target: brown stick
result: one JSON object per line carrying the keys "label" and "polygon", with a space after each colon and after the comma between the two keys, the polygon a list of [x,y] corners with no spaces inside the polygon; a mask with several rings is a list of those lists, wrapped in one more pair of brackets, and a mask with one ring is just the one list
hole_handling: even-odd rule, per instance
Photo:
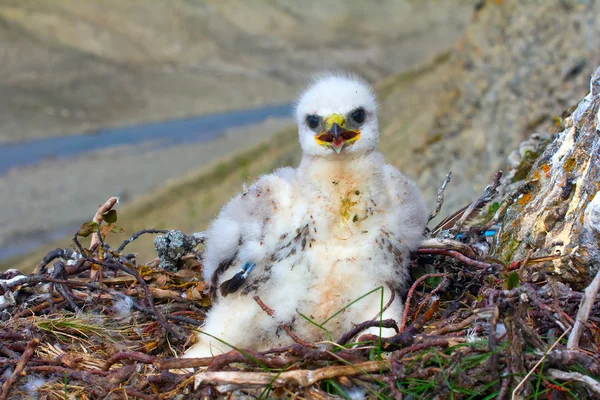
{"label": "brown stick", "polygon": [[160,311],[156,307],[154,303],[150,288],[148,285],[133,266],[131,268],[115,261],[111,263],[93,261],[95,260],[87,257],[85,258],[91,262],[95,262],[103,266],[110,268],[116,268],[135,277],[137,281],[144,291],[145,298],[152,314],[163,328],[177,339],[183,339],[183,335],[181,334],[170,325]]}
{"label": "brown stick", "polygon": [[568,381],[574,381],[582,383],[591,390],[595,392],[597,396],[600,396],[600,383],[591,377],[577,372],[566,372],[555,369],[548,369],[546,372],[550,377],[557,380]]}
{"label": "brown stick", "polygon": [[452,175],[452,171],[449,171],[444,180],[440,188],[438,189],[437,193],[436,206],[434,210],[429,214],[428,219],[426,225],[433,219],[438,215],[441,210],[444,200],[444,193],[446,188],[448,184],[451,180]]}
{"label": "brown stick", "polygon": [[410,307],[410,302],[415,291],[418,286],[425,280],[429,278],[440,277],[444,277],[448,276],[444,273],[437,273],[433,274],[427,274],[422,276],[415,281],[409,290],[408,295],[406,300],[400,328],[400,332],[403,332],[406,325],[408,311]]}
{"label": "brown stick", "polygon": [[406,354],[433,347],[441,347],[445,348],[449,346],[448,340],[442,339],[435,339],[428,341],[424,342],[415,344],[410,346],[396,351],[394,355],[396,359],[400,359]]}
{"label": "brown stick", "polygon": [[102,368],[103,371],[108,371],[112,365],[123,360],[133,360],[138,361],[142,363],[148,364],[152,364],[156,361],[156,357],[151,356],[144,353],[139,352],[135,351],[121,351],[112,355],[105,363]]}
{"label": "brown stick", "polygon": [[[415,315],[415,320],[417,317],[420,313],[422,309],[430,300],[448,281],[448,280],[447,276],[442,279],[442,280],[432,291],[428,293],[426,297],[422,300],[414,315]],[[438,302],[439,304],[439,300],[438,298]]]}
{"label": "brown stick", "polygon": [[[103,214],[111,210],[118,201],[118,197],[111,197],[102,205],[98,209],[96,213],[93,218],[93,222],[94,222],[100,225],[103,220]],[[93,253],[95,249],[99,248],[101,244],[100,238],[98,232],[94,232],[92,235],[89,250]],[[98,274],[98,270],[91,268],[90,273],[90,280],[93,281]],[[100,280],[102,275],[101,273],[99,274]],[[99,270],[101,271],[101,266]]]}
{"label": "brown stick", "polygon": [[27,364],[34,354],[35,349],[39,344],[39,340],[35,338],[28,342],[27,346],[9,379],[2,385],[2,390],[0,394],[0,400],[4,400],[8,399],[9,394],[12,387],[17,379],[21,374]]}
{"label": "brown stick", "polygon": [[[111,210],[118,201],[118,197],[111,197],[102,205],[98,209],[94,216],[92,221],[99,224],[103,221],[103,214],[104,214]],[[100,245],[100,240],[97,232],[93,232],[92,236],[89,249],[91,249],[95,245]]]}
{"label": "brown stick", "polygon": [[421,243],[419,247],[421,249],[434,249],[453,250],[457,251],[470,258],[475,259],[477,256],[473,249],[468,245],[464,243],[460,242],[456,240],[450,239],[428,238]]}
{"label": "brown stick", "polygon": [[579,341],[583,330],[584,324],[588,319],[596,299],[596,296],[600,290],[600,267],[594,279],[586,289],[585,288],[584,296],[581,300],[580,306],[577,315],[576,320],[573,326],[573,329],[568,339],[567,348],[571,350],[577,348],[579,345]]}
{"label": "brown stick", "polygon": [[[314,345],[301,339],[291,331],[291,330],[285,323],[281,322],[279,324],[282,329],[297,343],[307,347],[311,347],[311,348],[315,347]],[[261,308],[264,311],[271,317],[275,319],[274,311],[265,304],[258,296],[254,296],[253,298]]]}
{"label": "brown stick", "polygon": [[221,385],[226,384],[238,387],[259,387],[270,385],[273,387],[282,387],[287,385],[291,385],[299,387],[307,387],[325,379],[329,379],[341,376],[350,376],[390,370],[390,363],[386,360],[381,361],[370,361],[352,365],[336,366],[326,367],[314,370],[298,370],[288,371],[281,373],[255,372],[229,371],[210,371],[198,373],[196,379],[196,384]]}
{"label": "brown stick", "polygon": [[479,268],[505,268],[497,264],[489,263],[476,260],[468,257],[457,251],[453,250],[439,249],[419,248],[417,251],[418,254],[425,254],[444,255],[452,257],[462,262],[467,265]]}
{"label": "brown stick", "polygon": [[[359,333],[364,330],[371,327],[380,327],[380,320],[369,320],[357,325],[349,331],[342,336],[336,343],[342,346],[347,343]],[[392,319],[381,320],[381,327],[386,328],[393,328],[398,334],[398,327],[396,321]]]}

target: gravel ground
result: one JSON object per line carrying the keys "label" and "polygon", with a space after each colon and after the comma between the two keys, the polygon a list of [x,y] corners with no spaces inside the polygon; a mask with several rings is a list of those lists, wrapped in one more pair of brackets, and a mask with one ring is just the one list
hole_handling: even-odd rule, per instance
{"label": "gravel ground", "polygon": [[31,250],[42,244],[72,232],[73,228],[90,219],[97,206],[111,196],[119,196],[123,203],[163,185],[170,179],[175,179],[225,156],[250,146],[290,125],[292,119],[269,119],[258,125],[226,131],[215,140],[210,142],[188,144],[161,149],[156,149],[151,142],[133,146],[125,146],[87,153],[72,159],[48,159],[33,167],[14,168],[0,178],[0,203],[5,211],[0,216],[0,259]]}

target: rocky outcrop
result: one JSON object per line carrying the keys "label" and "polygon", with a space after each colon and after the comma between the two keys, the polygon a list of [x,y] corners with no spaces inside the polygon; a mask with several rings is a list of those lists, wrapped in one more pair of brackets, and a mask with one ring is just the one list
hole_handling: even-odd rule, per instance
{"label": "rocky outcrop", "polygon": [[534,281],[553,279],[570,283],[579,288],[585,287],[595,275],[600,265],[600,177],[600,67],[591,78],[590,92],[579,104],[571,116],[565,119],[565,128],[535,162],[506,212],[495,246],[495,256],[507,263],[522,260],[518,266],[522,274],[530,274]]}
{"label": "rocky outcrop", "polygon": [[497,170],[507,168],[506,156],[533,132],[551,133],[564,111],[573,108],[586,93],[589,76],[600,60],[600,1],[558,0],[503,0],[482,1],[456,50],[435,60],[421,70],[388,78],[380,86],[384,130],[383,134],[388,156],[402,169],[415,178],[428,199],[435,200],[435,192],[449,170],[453,170],[453,180],[447,191],[445,210],[453,211],[471,202],[490,181]]}

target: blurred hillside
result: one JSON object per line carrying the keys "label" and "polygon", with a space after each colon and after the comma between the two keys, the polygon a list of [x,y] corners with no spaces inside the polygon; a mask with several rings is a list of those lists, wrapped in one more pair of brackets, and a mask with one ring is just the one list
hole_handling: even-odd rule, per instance
{"label": "blurred hillside", "polygon": [[589,92],[589,77],[600,62],[600,2],[581,0],[488,0],[481,2],[456,49],[413,73],[396,74],[385,79],[378,86],[384,152],[389,160],[416,180],[433,207],[436,191],[449,169],[453,171],[452,181],[446,193],[445,212],[456,210],[475,199],[499,169],[507,169],[507,155],[534,132],[556,133],[561,118]]}
{"label": "blurred hillside", "polygon": [[21,140],[33,137],[91,131],[103,127],[201,114],[260,105],[289,102],[311,73],[330,68],[342,68],[358,72],[374,81],[392,73],[411,68],[455,42],[469,18],[474,1],[454,0],[448,1],[386,0],[374,2],[331,0],[326,1],[312,0],[182,0],[160,1],[131,0],[0,0],[0,142]]}

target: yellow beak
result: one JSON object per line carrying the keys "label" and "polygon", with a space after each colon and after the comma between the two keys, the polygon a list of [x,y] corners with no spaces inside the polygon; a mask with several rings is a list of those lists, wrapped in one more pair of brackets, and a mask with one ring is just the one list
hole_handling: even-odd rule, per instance
{"label": "yellow beak", "polygon": [[346,122],[344,117],[336,113],[334,113],[324,119],[324,130],[314,138],[318,144],[328,148],[331,147],[338,155],[348,144],[357,140],[360,136],[360,132],[354,131],[350,131],[346,129]]}
{"label": "yellow beak", "polygon": [[345,129],[345,121],[344,117],[336,113],[334,113],[324,119],[324,130],[328,132],[332,130],[334,124],[337,124],[340,128]]}

